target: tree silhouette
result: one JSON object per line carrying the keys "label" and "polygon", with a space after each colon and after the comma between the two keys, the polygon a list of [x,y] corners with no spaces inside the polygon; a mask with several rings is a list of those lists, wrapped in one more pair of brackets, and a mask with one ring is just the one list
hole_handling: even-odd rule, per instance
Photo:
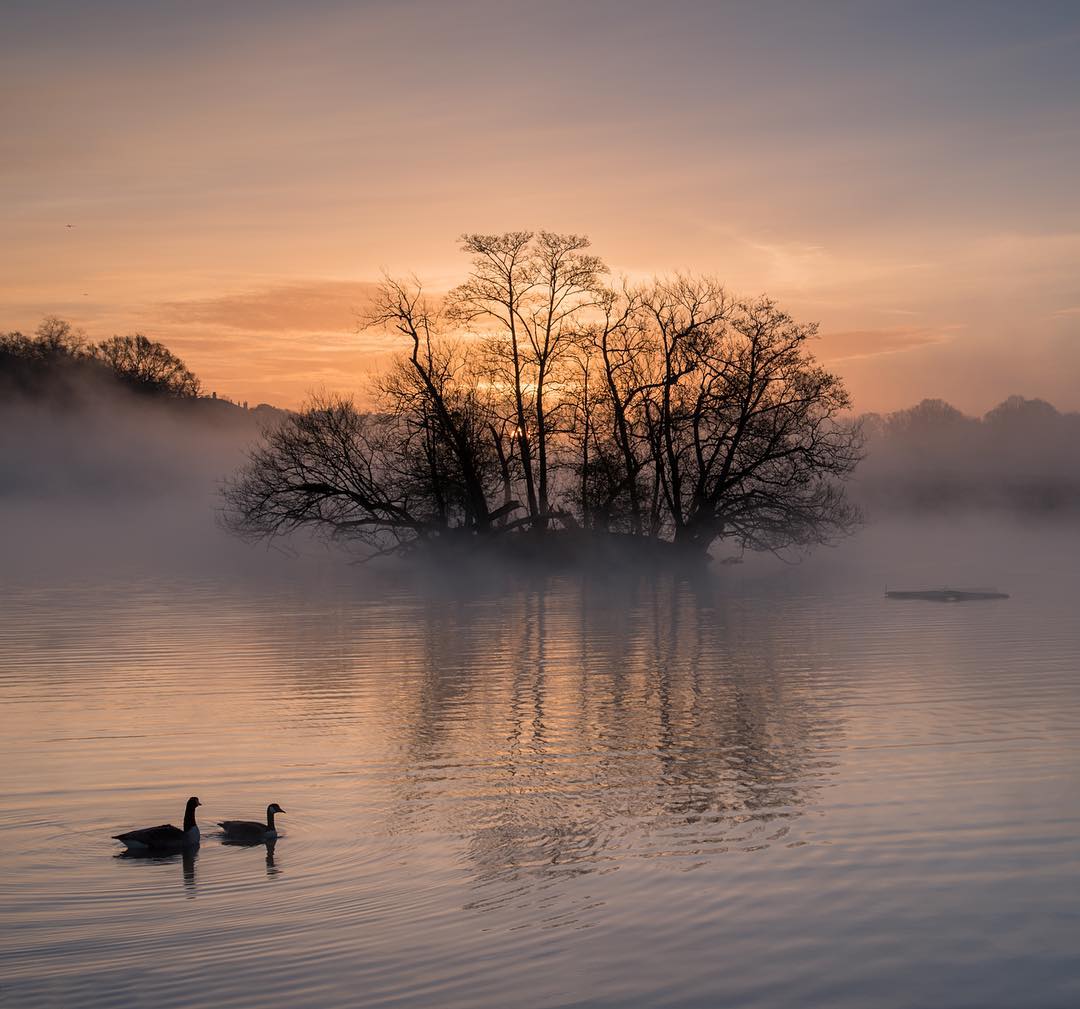
{"label": "tree silhouette", "polygon": [[850,528],[857,517],[841,486],[860,458],[861,431],[843,416],[850,403],[840,380],[817,364],[806,347],[816,327],[798,324],[768,299],[737,301],[713,278],[682,276],[638,286],[602,284],[607,269],[582,236],[529,231],[465,236],[462,247],[472,256],[469,275],[440,306],[426,298],[418,283],[386,279],[365,322],[403,336],[406,350],[376,385],[374,413],[364,418],[351,401],[319,401],[270,436],[227,492],[233,525],[247,536],[271,536],[307,524],[389,549],[453,535],[490,539],[518,531],[599,535],[672,544],[699,557],[718,539],[731,539],[748,548],[775,550],[819,542]]}
{"label": "tree silhouette", "polygon": [[178,357],[162,344],[150,340],[141,333],[124,336],[115,336],[100,343],[92,350],[95,357],[109,366],[119,378],[138,391],[177,397],[197,397],[200,391],[200,382]]}
{"label": "tree silhouette", "polygon": [[449,294],[450,318],[466,325],[480,324],[485,335],[492,381],[506,384],[512,392],[513,427],[523,472],[529,515],[538,529],[546,528],[550,508],[548,442],[559,421],[554,417],[560,404],[545,399],[545,393],[574,338],[576,320],[601,298],[597,285],[606,268],[600,259],[587,253],[590,243],[585,236],[523,231],[495,235],[469,234],[462,237],[463,249],[473,257],[469,278]]}
{"label": "tree silhouette", "polygon": [[180,359],[163,345],[140,334],[113,337],[95,345],[86,341],[86,336],[66,321],[54,316],[47,316],[30,338],[17,331],[0,335],[0,380],[27,392],[48,392],[65,396],[74,395],[78,382],[87,380],[118,379],[132,389],[154,395],[183,398],[196,398],[201,390],[199,381]]}

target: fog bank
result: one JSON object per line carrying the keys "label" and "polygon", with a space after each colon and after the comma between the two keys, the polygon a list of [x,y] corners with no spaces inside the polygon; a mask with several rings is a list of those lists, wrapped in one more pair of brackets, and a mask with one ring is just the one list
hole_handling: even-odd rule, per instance
{"label": "fog bank", "polygon": [[[390,580],[453,593],[469,591],[461,571],[437,572],[394,560],[359,569],[350,565],[357,557],[340,545],[294,536],[270,548],[249,545],[227,534],[218,523],[221,483],[243,462],[246,451],[278,414],[270,408],[248,410],[221,400],[174,401],[147,399],[110,383],[83,383],[59,396],[6,396],[0,402],[0,577],[15,582],[117,573],[283,579],[344,579],[350,584]],[[720,544],[708,580],[735,588],[784,583],[796,587],[855,585],[877,592],[886,586],[996,585],[1008,591],[1010,578],[1054,573],[1080,553],[1080,528],[1076,521],[1080,460],[1077,415],[1061,414],[1039,401],[1015,400],[977,422],[937,403],[868,422],[868,455],[857,472],[852,491],[867,515],[863,528],[835,545],[784,558],[739,553]],[[471,573],[472,587],[483,592],[502,579],[521,577],[523,572],[479,566]],[[586,576],[615,577],[602,569]]]}

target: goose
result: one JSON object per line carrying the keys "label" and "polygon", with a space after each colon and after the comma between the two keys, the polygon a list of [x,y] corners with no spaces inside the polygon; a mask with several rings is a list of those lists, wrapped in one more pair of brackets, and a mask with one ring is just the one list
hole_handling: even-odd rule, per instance
{"label": "goose", "polygon": [[283,814],[287,812],[276,803],[272,803],[267,807],[265,824],[257,821],[232,820],[219,822],[218,826],[222,828],[228,840],[232,840],[256,842],[276,839],[278,835],[275,826],[275,814],[279,813]]}
{"label": "goose", "polygon": [[199,798],[192,796],[187,801],[182,829],[170,824],[133,830],[112,837],[123,843],[129,851],[139,853],[155,851],[174,851],[198,846],[200,842],[200,833],[195,818],[195,808],[201,805]]}

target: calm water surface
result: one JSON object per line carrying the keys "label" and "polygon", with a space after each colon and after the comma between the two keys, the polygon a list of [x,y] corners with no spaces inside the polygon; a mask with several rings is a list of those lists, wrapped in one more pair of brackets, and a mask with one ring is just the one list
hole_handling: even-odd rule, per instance
{"label": "calm water surface", "polygon": [[[1052,580],[1034,563],[1013,565],[1009,601],[981,604],[888,603],[869,579],[746,578],[728,568],[701,582],[494,579],[484,590],[375,577],[359,587],[340,577],[313,584],[163,577],[7,583],[0,594],[0,1001],[6,1006],[579,1006],[1062,1007],[1080,1005],[1080,635],[1078,579],[1060,556]],[[117,858],[113,832],[180,818],[187,795],[200,795],[203,846],[192,858]],[[275,848],[223,846],[215,819],[257,815],[273,800],[288,810]]]}

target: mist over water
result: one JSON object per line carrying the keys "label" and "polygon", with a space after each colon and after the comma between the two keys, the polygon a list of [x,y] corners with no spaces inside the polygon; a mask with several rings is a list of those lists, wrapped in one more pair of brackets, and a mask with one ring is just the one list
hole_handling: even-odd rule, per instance
{"label": "mist over water", "polygon": [[8,581],[94,576],[99,572],[213,572],[259,570],[266,550],[253,551],[231,538],[218,526],[221,483],[240,465],[268,419],[257,411],[245,411],[223,401],[172,402],[148,399],[105,383],[84,381],[49,398],[10,395],[0,399],[0,538]]}
{"label": "mist over water", "polygon": [[[503,568],[464,573],[404,564],[356,567],[319,543],[297,543],[297,555],[246,547],[214,524],[215,487],[239,457],[253,429],[173,424],[155,412],[101,433],[112,408],[95,419],[35,417],[2,427],[5,459],[23,467],[0,499],[0,759],[3,763],[0,1004],[14,1006],[582,1006],[1061,1007],[1080,999],[1078,883],[1080,720],[1080,530],[1067,518],[1037,521],[986,510],[915,516],[878,512],[856,536],[790,564],[760,555],[689,578],[641,573],[530,574]],[[179,818],[187,795],[200,795],[203,845],[191,858],[122,859],[110,834]],[[222,845],[215,820],[259,816],[271,800],[287,809],[273,850]],[[998,586],[1010,599],[951,605],[885,600],[884,587]],[[88,492],[88,474],[104,475],[100,494]],[[37,472],[34,460],[65,458]]]}

